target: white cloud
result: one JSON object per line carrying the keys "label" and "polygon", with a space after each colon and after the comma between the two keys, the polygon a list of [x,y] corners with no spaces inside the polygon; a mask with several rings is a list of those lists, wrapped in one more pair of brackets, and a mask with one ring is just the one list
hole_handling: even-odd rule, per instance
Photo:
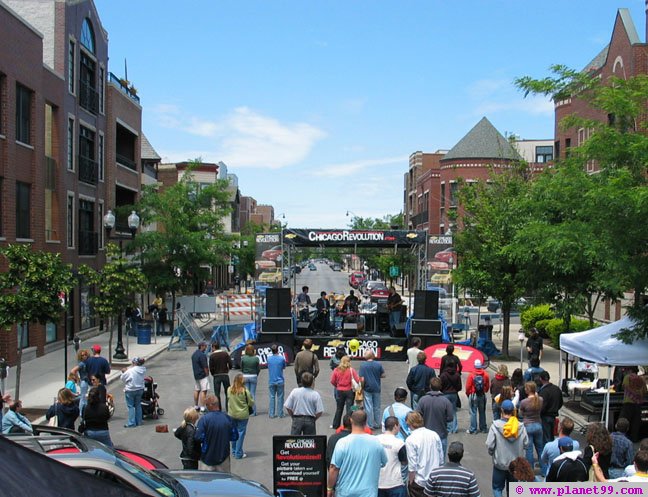
{"label": "white cloud", "polygon": [[480,103],[475,109],[474,114],[479,115],[483,115],[506,111],[513,111],[522,112],[534,115],[539,115],[554,116],[554,106],[552,102],[545,97],[535,96],[524,99],[519,99],[504,101],[488,101]]}
{"label": "white cloud", "polygon": [[409,158],[405,156],[400,156],[398,157],[391,157],[375,159],[367,159],[344,163],[324,165],[318,167],[311,173],[315,176],[322,177],[330,177],[335,178],[351,176],[367,168],[384,165],[399,163],[407,166]]}

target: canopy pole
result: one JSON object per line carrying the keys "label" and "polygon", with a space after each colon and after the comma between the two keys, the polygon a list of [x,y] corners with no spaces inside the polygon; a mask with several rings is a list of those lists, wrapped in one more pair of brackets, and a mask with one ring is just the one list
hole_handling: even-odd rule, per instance
{"label": "canopy pole", "polygon": [[559,360],[558,379],[558,385],[562,390],[562,377],[563,357],[563,351],[559,349]]}
{"label": "canopy pole", "polygon": [[606,429],[608,428],[609,420],[610,395],[610,367],[608,364],[607,369],[607,385],[605,403],[605,425]]}

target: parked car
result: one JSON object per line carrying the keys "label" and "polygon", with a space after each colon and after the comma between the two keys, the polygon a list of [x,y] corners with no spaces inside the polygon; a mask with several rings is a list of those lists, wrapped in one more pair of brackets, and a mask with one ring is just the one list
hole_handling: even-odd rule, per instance
{"label": "parked car", "polygon": [[352,272],[349,276],[349,284],[352,288],[357,289],[365,280],[366,279],[364,273],[357,271],[356,272]]}
{"label": "parked car", "polygon": [[[497,312],[501,307],[501,301],[500,300],[489,297],[486,304],[487,310],[490,312]],[[523,297],[519,297],[512,305],[511,310],[516,311],[523,307],[527,305],[527,301]]]}
{"label": "parked car", "polygon": [[374,290],[381,289],[387,290],[387,287],[384,282],[375,280],[367,280],[361,285],[360,290],[363,295],[371,295]]}
{"label": "parked car", "polygon": [[279,262],[281,261],[283,252],[281,245],[277,245],[270,248],[262,252],[262,256],[264,259]]}
{"label": "parked car", "polygon": [[310,263],[308,266],[310,271],[316,271],[317,269],[318,268],[314,265],[316,264]]}
{"label": "parked car", "polygon": [[147,469],[142,466],[133,458],[126,457],[117,450],[113,450],[94,440],[82,436],[71,430],[46,426],[35,425],[35,434],[15,434],[7,435],[11,440],[32,450],[46,455],[62,463],[99,478],[108,480],[129,490],[135,489],[144,494],[153,497],[216,497],[273,497],[271,493],[260,483],[243,479],[229,473],[182,470],[169,470],[165,468]]}
{"label": "parked car", "polygon": [[451,257],[455,263],[456,261],[456,251],[453,247],[449,247],[445,249],[436,253],[434,257],[435,260],[449,264]]}
{"label": "parked car", "polygon": [[341,271],[341,265],[337,263],[335,263],[330,266],[333,271]]}

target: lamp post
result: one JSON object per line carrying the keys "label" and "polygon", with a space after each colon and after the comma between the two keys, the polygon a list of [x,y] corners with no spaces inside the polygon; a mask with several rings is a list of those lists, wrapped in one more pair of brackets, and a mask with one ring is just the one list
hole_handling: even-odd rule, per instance
{"label": "lamp post", "polygon": [[520,343],[520,369],[524,371],[523,362],[523,343],[525,339],[525,335],[524,332],[519,332],[518,337],[518,339]]}
{"label": "lamp post", "polygon": [[[123,240],[129,238],[120,234],[110,237],[111,232],[115,226],[116,219],[112,210],[108,210],[103,219],[103,223],[109,240],[119,240],[120,258],[120,262],[122,258],[123,248]],[[122,321],[122,314],[123,310],[119,311],[117,323],[117,344],[112,358],[119,360],[124,360],[128,359],[123,344]],[[128,217],[128,226],[131,234],[130,239],[133,239],[140,224],[140,218],[134,210]]]}

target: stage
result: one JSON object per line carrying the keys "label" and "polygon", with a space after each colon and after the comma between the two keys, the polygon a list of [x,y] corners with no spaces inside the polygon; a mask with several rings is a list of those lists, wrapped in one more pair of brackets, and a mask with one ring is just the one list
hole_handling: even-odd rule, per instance
{"label": "stage", "polygon": [[[365,352],[369,350],[373,352],[377,359],[391,361],[404,361],[407,357],[408,339],[405,337],[399,338],[395,338],[388,335],[378,335],[360,334],[356,337],[346,337],[341,334],[328,335],[296,336],[294,346],[295,353],[302,349],[302,345],[305,339],[310,338],[313,343],[312,351],[322,360],[327,360],[335,355],[336,347],[341,344],[345,346],[346,354],[353,359],[358,359],[362,360]],[[359,345],[354,342],[351,347],[350,344],[353,340],[357,341]]]}

